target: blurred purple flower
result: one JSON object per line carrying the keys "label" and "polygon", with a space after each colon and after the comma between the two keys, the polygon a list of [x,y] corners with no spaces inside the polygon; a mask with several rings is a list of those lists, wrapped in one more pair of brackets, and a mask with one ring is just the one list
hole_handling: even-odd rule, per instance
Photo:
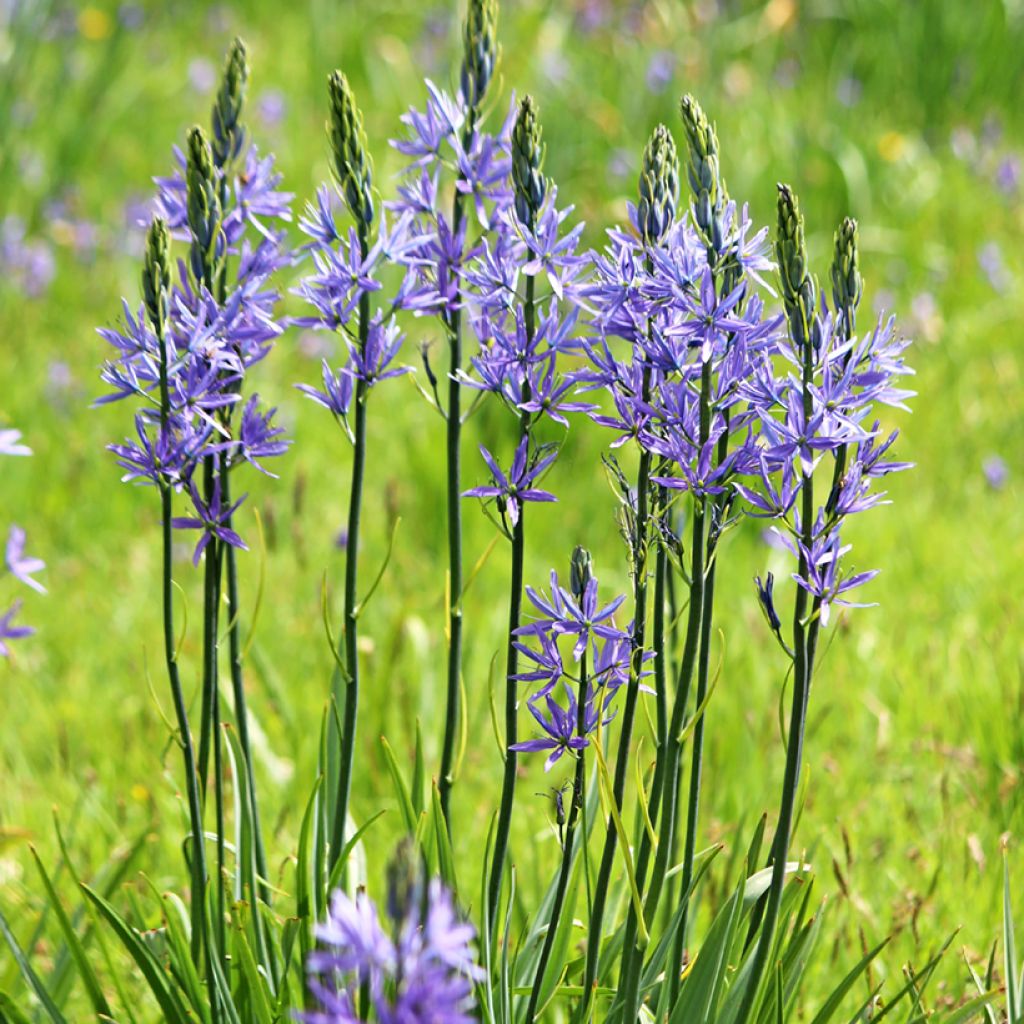
{"label": "blurred purple flower", "polygon": [[33,578],[33,574],[45,570],[45,563],[40,559],[25,555],[26,532],[22,528],[16,525],[11,525],[5,551],[5,564],[8,571],[18,580],[39,593],[46,593],[46,588],[39,582]]}
{"label": "blurred purple flower", "polygon": [[13,618],[20,610],[22,603],[20,600],[13,604],[4,615],[0,616],[0,656],[10,657],[10,650],[6,641],[21,639],[34,634],[35,628],[27,626],[17,626],[13,624]]}
{"label": "blurred purple flower", "polygon": [[671,51],[663,50],[653,54],[648,63],[645,79],[648,90],[655,94],[660,94],[668,88],[672,81],[675,69],[676,60],[675,56]]}
{"label": "blurred purple flower", "polygon": [[1007,482],[1009,475],[1009,471],[1005,460],[998,455],[990,455],[983,461],[982,468],[987,484],[994,490],[1001,490]]}

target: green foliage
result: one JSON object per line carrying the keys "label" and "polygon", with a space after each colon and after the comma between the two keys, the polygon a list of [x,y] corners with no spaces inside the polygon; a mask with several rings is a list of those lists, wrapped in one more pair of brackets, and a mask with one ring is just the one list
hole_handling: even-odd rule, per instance
{"label": "green foliage", "polygon": [[[1007,445],[1024,434],[1024,386],[1019,361],[1021,204],[991,188],[993,164],[1012,143],[983,143],[982,119],[998,115],[1008,139],[1020,138],[1019,63],[1024,27],[1012,4],[868,1],[800,5],[729,3],[710,21],[702,4],[646,4],[633,35],[581,35],[568,5],[506,4],[501,21],[504,87],[532,88],[543,101],[548,170],[591,223],[620,218],[640,166],[616,171],[687,88],[701,96],[731,153],[729,191],[752,198],[756,223],[771,221],[774,177],[792,172],[807,216],[810,262],[826,266],[833,225],[849,212],[859,217],[864,322],[884,288],[887,307],[912,308],[921,405],[902,427],[920,473],[891,487],[902,516],[882,517],[863,538],[889,567],[872,589],[882,607],[839,628],[812,714],[808,793],[797,837],[831,902],[822,914],[802,870],[789,880],[773,961],[757,1000],[759,1023],[806,1014],[813,1024],[897,1014],[912,1022],[963,993],[963,965],[934,955],[955,923],[970,948],[989,948],[1002,892],[994,865],[999,835],[1022,826],[1018,570],[1024,556],[1020,454]],[[101,350],[90,330],[137,287],[138,264],[120,203],[168,166],[170,141],[210,107],[187,88],[190,61],[215,62],[232,32],[244,31],[253,54],[250,105],[270,86],[285,92],[288,119],[269,128],[291,188],[304,200],[328,163],[321,136],[323,77],[337,64],[346,67],[376,141],[395,133],[399,110],[421,94],[414,43],[428,16],[418,5],[387,2],[345,10],[315,0],[307,6],[238,3],[221,25],[200,5],[144,8],[144,27],[134,33],[105,5],[81,9],[59,44],[40,30],[50,4],[22,4],[4,35],[0,91],[0,186],[34,233],[52,233],[60,272],[48,300],[29,303],[0,283],[0,313],[11,371],[0,414],[25,432],[38,459],[4,471],[4,505],[27,520],[54,570],[51,599],[32,608],[41,636],[0,671],[0,685],[20,721],[0,737],[5,779],[0,832],[1,926],[10,957],[0,957],[0,1017],[16,1022],[85,1019],[109,1006],[120,1021],[209,1020],[208,993],[192,961],[180,850],[188,822],[180,807],[177,750],[145,681],[157,672],[156,518],[101,453],[116,420],[88,409]],[[382,882],[379,865],[402,832],[417,834],[433,866],[453,879],[481,927],[481,962],[495,982],[480,999],[486,1021],[516,1020],[536,959],[558,846],[531,767],[511,844],[515,860],[499,920],[485,921],[475,871],[489,862],[490,795],[498,791],[484,681],[501,631],[504,555],[481,568],[466,606],[477,635],[467,653],[464,727],[471,739],[461,763],[450,846],[430,781],[444,672],[438,424],[408,386],[384,397],[368,443],[386,468],[367,500],[381,513],[366,523],[367,565],[388,563],[388,577],[363,615],[366,679],[351,836],[334,880]],[[317,364],[290,340],[260,382],[291,422],[298,442],[279,482],[259,483],[255,497],[267,524],[268,606],[246,664],[272,877],[256,877],[251,807],[243,787],[234,793],[226,961],[213,976],[239,1020],[282,1021],[302,997],[302,965],[327,899],[328,762],[316,728],[335,665],[318,623],[320,569],[340,569],[333,543],[343,497],[341,457],[289,385],[315,375]],[[653,929],[640,991],[667,1019],[732,1021],[753,943],[743,836],[730,822],[773,801],[780,773],[771,637],[763,639],[746,578],[770,556],[753,526],[733,542],[749,571],[718,580],[726,632],[754,637],[747,652],[732,644],[714,700],[718,721],[708,743],[707,831],[736,854],[700,860],[693,890],[702,910],[686,926],[691,965],[673,1006],[662,967],[681,921],[680,899]],[[591,440],[570,438],[566,464],[551,477],[561,504],[538,512],[526,578],[535,580],[577,540],[609,577],[622,561]],[[1003,983],[1009,1021],[1024,1017],[1007,895],[1000,961],[968,956],[979,994],[946,1014],[948,1024],[999,1017],[990,994]],[[564,1020],[581,972],[579,923],[563,916],[544,990],[545,1019]],[[75,182],[70,205],[105,226],[102,253],[85,263],[41,211]],[[675,81],[663,95],[641,85],[648,59],[662,49],[677,55]],[[597,1019],[615,1003],[618,932],[602,950]],[[976,265],[980,247],[1001,245],[1012,286],[996,294]],[[65,855],[49,821],[50,807],[81,803]],[[1011,463],[1006,488],[990,490],[979,467],[993,453]],[[490,530],[466,516],[469,565],[486,551]],[[951,153],[949,134],[968,126],[975,142],[968,163]],[[609,919],[621,920],[631,894],[624,876],[610,897]],[[586,846],[572,868],[581,885],[574,917],[585,920]],[[452,17],[438,78],[457,60],[458,30]],[[848,110],[835,97],[848,78],[860,83],[860,101]],[[501,429],[485,408],[471,423],[484,440]],[[389,180],[394,158],[375,142],[379,181]],[[274,910],[253,904],[261,880],[273,890]],[[603,817],[591,807],[592,846],[603,840]],[[134,878],[141,849],[154,894]],[[229,729],[233,778],[246,770]],[[926,965],[902,983],[895,968],[909,961]],[[183,653],[195,655],[198,632],[183,633]],[[43,165],[40,179],[20,172],[33,156]],[[34,118],[20,122],[18,97],[34,106]],[[132,854],[108,852],[141,833]],[[53,391],[58,362],[72,382]],[[396,541],[391,509],[409,524]]]}

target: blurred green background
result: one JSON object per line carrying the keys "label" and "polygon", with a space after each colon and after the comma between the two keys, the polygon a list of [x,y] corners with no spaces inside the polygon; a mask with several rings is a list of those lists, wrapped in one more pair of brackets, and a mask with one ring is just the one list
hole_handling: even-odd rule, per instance
{"label": "blurred green background", "polygon": [[[867,596],[881,605],[843,617],[832,630],[813,693],[807,750],[808,794],[798,834],[832,906],[835,957],[852,964],[862,943],[897,934],[878,971],[894,975],[962,928],[942,969],[943,998],[958,999],[967,973],[956,951],[985,955],[999,930],[1002,839],[1020,830],[1024,782],[1024,603],[1024,394],[1021,171],[1024,4],[1017,0],[812,0],[649,2],[515,0],[501,13],[503,107],[512,89],[538,98],[548,146],[547,170],[587,224],[590,245],[626,212],[646,136],[661,119],[681,138],[675,109],[681,92],[693,91],[717,125],[731,195],[749,201],[755,225],[773,224],[775,181],[788,180],[801,196],[817,273],[826,274],[835,224],[847,213],[859,218],[867,309],[896,311],[914,342],[915,414],[892,419],[904,432],[899,452],[919,467],[891,481],[892,503],[852,529],[858,566],[885,568]],[[128,407],[90,408],[105,347],[93,328],[119,318],[121,294],[138,302],[139,214],[190,123],[206,122],[225,46],[240,33],[251,48],[249,127],[263,149],[275,151],[298,212],[326,174],[325,75],[341,66],[354,81],[385,196],[397,163],[387,145],[405,106],[423,104],[423,76],[452,85],[460,52],[458,4],[408,0],[68,5],[0,0],[0,426],[20,428],[36,457],[0,462],[0,527],[16,520],[47,565],[48,596],[28,595],[22,617],[40,630],[0,666],[0,905],[45,968],[51,953],[44,903],[27,847],[60,865],[51,814],[56,807],[77,869],[88,878],[144,835],[140,867],[158,886],[183,888],[178,763],[164,718],[171,710],[159,658],[157,508],[152,492],[124,487],[105,445],[131,430]],[[337,537],[347,503],[348,448],[325,412],[300,398],[292,383],[316,379],[325,339],[291,330],[254,376],[296,441],[278,480],[253,480],[243,531],[255,540],[254,507],[264,516],[266,593],[247,676],[260,738],[258,768],[276,873],[282,885],[311,780],[332,663],[320,619],[321,580],[340,577]],[[444,662],[442,425],[405,378],[373,395],[364,574],[382,560],[394,517],[402,517],[394,559],[364,621],[366,675],[353,809],[358,821],[394,803],[379,749],[382,732],[404,758],[421,721],[430,762],[437,764]],[[777,719],[783,664],[759,617],[750,578],[758,571],[789,572],[752,522],[729,538],[721,577],[722,678],[710,709],[703,841],[730,841],[776,804],[783,759]],[[455,798],[457,856],[472,867],[497,796],[500,765],[487,697],[506,613],[507,553],[499,543],[468,595],[466,676],[470,741]],[[561,503],[531,510],[526,579],[541,584],[579,542],[593,549],[605,593],[627,590],[627,568],[598,458],[606,436],[580,422],[549,480]],[[558,844],[544,790],[539,764],[521,785],[512,847],[526,898],[550,877]],[[467,487],[482,477],[474,445],[507,443],[507,417],[486,407],[465,434]],[[192,612],[186,652],[197,648],[199,584],[183,545],[177,574]],[[474,504],[466,504],[468,566],[488,548],[494,530]],[[401,829],[390,813],[368,835],[369,864],[378,866]],[[21,985],[7,951],[0,958],[0,990]],[[250,596],[262,571],[258,551],[242,560]],[[59,872],[60,891],[76,902],[65,870]],[[2,608],[15,592],[0,580]]]}

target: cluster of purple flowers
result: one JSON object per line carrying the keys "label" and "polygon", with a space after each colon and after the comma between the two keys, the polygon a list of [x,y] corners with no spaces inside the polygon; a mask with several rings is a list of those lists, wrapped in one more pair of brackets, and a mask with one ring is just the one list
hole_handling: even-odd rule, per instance
{"label": "cluster of purple flowers", "polygon": [[[11,524],[5,549],[5,570],[18,581],[40,593],[46,593],[45,587],[33,575],[44,569],[46,564],[41,560],[25,554],[26,533],[22,528]],[[35,631],[32,627],[15,624],[14,619],[23,604],[18,599],[0,617],[0,657],[10,657],[8,642],[32,635]],[[0,456],[28,456],[32,454],[31,449],[20,443],[21,433],[14,429],[1,429],[0,434]]]}
{"label": "cluster of purple flowers", "polygon": [[3,279],[13,283],[26,297],[37,298],[48,290],[53,280],[56,268],[52,246],[42,238],[27,238],[25,225],[20,217],[10,213],[0,223],[0,269]]}
{"label": "cluster of purple flowers", "polygon": [[308,1024],[355,1024],[372,1018],[381,1024],[408,1024],[431,1021],[446,1024],[469,1024],[473,1019],[472,984],[484,976],[472,957],[473,927],[459,917],[450,893],[436,878],[425,887],[418,881],[404,888],[392,884],[384,920],[373,901],[362,891],[353,899],[340,889],[334,892],[326,920],[317,926],[318,949],[307,958],[310,989],[321,1007],[300,1017]]}
{"label": "cluster of purple flowers", "polygon": [[495,231],[513,199],[509,188],[511,131],[515,115],[515,103],[497,134],[484,131],[470,115],[470,101],[463,89],[453,96],[428,80],[425,110],[412,108],[400,118],[407,131],[405,138],[391,140],[391,145],[408,160],[396,198],[385,204],[399,218],[409,218],[413,222],[416,241],[407,249],[407,263],[415,268],[431,310],[448,316],[460,305],[461,278],[467,262],[479,252],[482,241],[470,234],[471,218],[460,215],[457,221],[443,210],[442,174],[452,177],[456,193],[471,200],[478,227],[483,234]]}
{"label": "cluster of purple flowers", "polygon": [[[909,372],[902,358],[908,342],[896,334],[893,321],[881,322],[860,339],[852,332],[856,302],[834,288],[836,309],[830,313],[824,299],[810,310],[803,333],[783,330],[784,317],[767,315],[754,283],[774,294],[763,278],[773,267],[765,229],[753,233],[747,212],[725,196],[722,185],[717,214],[693,207],[690,218],[675,219],[658,240],[652,240],[641,210],[631,207],[631,231],[612,230],[605,251],[591,255],[591,276],[579,292],[596,334],[581,343],[590,365],[573,375],[583,391],[605,391],[612,406],[593,410],[592,419],[616,432],[612,448],[634,440],[653,460],[652,482],[670,493],[687,492],[699,501],[711,497],[711,543],[727,524],[737,495],[745,500],[747,513],[778,520],[785,542],[801,563],[796,582],[815,598],[826,626],[831,604],[851,604],[843,595],[874,577],[874,572],[843,573],[840,562],[850,549],[839,540],[844,517],[880,504],[883,495],[871,492],[871,481],[909,465],[885,459],[896,434],[883,439],[871,413],[876,404],[900,407],[911,393],[897,386],[897,378]],[[816,506],[808,545],[797,500],[825,454],[833,455],[834,478]],[[625,360],[613,354],[612,337],[629,343]],[[669,534],[669,516],[658,525]],[[768,620],[779,621],[772,607]]]}
{"label": "cluster of purple flowers", "polygon": [[[770,347],[781,318],[765,318],[762,298],[752,293],[748,282],[768,269],[765,229],[750,237],[748,215],[729,202],[722,217],[725,240],[720,252],[708,247],[688,218],[675,220],[656,244],[644,239],[637,209],[631,206],[632,231],[611,230],[607,249],[592,256],[593,275],[581,292],[597,336],[582,342],[590,364],[574,376],[584,390],[605,390],[612,407],[593,411],[593,421],[614,431],[613,449],[633,440],[655,458],[654,482],[674,491],[689,491],[697,497],[721,494],[749,459],[751,410],[740,407],[743,383],[752,373],[758,355]],[[742,440],[743,444],[719,460],[723,438]],[[609,341],[615,337],[628,343],[626,358],[617,358]],[[714,270],[723,263],[732,269],[729,289],[721,285],[727,275]]]}
{"label": "cluster of purple flowers", "polygon": [[559,370],[558,359],[568,351],[579,313],[572,299],[584,261],[575,251],[584,225],[566,226],[573,208],[558,209],[556,187],[542,175],[543,152],[533,99],[527,96],[519,105],[513,121],[505,191],[512,199],[499,209],[491,237],[483,239],[462,272],[465,305],[479,344],[479,351],[470,361],[472,373],[459,373],[466,387],[496,395],[519,417],[520,437],[509,471],[504,471],[490,452],[480,446],[493,483],[465,491],[467,496],[497,499],[501,517],[515,528],[524,501],[555,501],[554,496],[535,485],[556,455],[532,440],[531,427],[544,416],[565,429],[569,424],[565,414],[590,410],[590,404],[572,398],[573,383]]}
{"label": "cluster of purple flowers", "polygon": [[[404,337],[394,317],[401,309],[418,315],[436,307],[438,300],[419,272],[419,251],[426,244],[413,214],[403,212],[389,225],[386,212],[380,215],[375,242],[365,248],[355,226],[344,232],[337,226],[335,196],[330,186],[322,185],[318,192],[316,204],[309,204],[298,226],[311,239],[304,248],[312,255],[315,270],[301,282],[296,291],[315,309],[315,315],[294,318],[298,326],[341,333],[346,339],[347,359],[337,372],[325,358],[322,363],[322,390],[299,384],[301,391],[332,412],[351,438],[348,421],[356,386],[361,381],[369,388],[382,381],[408,373],[411,368],[394,364]],[[381,274],[390,265],[399,265],[405,273],[385,309],[379,305],[367,322],[365,347],[360,348],[358,333],[362,305],[383,289]]]}
{"label": "cluster of purple flowers", "polygon": [[[860,338],[844,329],[842,311],[835,315],[824,310],[814,319],[811,377],[806,388],[798,371],[801,355],[788,335],[776,339],[776,352],[791,369],[776,377],[765,362],[746,391],[757,411],[756,465],[751,474],[759,487],[736,482],[736,489],[746,499],[750,515],[773,519],[783,543],[799,561],[802,570],[792,575],[797,584],[813,597],[823,626],[828,625],[832,605],[864,607],[845,596],[877,575],[877,570],[846,572],[841,563],[851,548],[840,539],[846,517],[884,503],[884,493],[871,490],[874,482],[890,473],[909,468],[911,464],[886,458],[898,433],[882,434],[879,422],[870,420],[876,403],[901,408],[912,393],[896,385],[897,378],[910,372],[902,356],[909,342],[895,333],[893,319],[882,321]],[[801,496],[811,483],[824,455],[833,455],[828,489],[816,493],[808,545]],[[769,592],[758,591],[770,623],[777,619]]]}
{"label": "cluster of purple flowers", "polygon": [[[165,222],[172,236],[189,244],[189,259],[178,261],[178,279],[167,296],[161,338],[153,325],[154,314],[144,301],[136,314],[125,301],[123,326],[99,330],[117,354],[103,366],[102,378],[111,390],[97,405],[134,397],[143,407],[135,415],[135,437],[111,447],[125,473],[123,480],[171,487],[191,498],[192,514],[174,518],[175,527],[202,531],[194,554],[197,562],[212,536],[241,549],[246,544],[229,523],[240,502],[222,502],[230,471],[244,462],[271,476],[262,460],[283,454],[289,444],[273,421],[275,410],[262,408],[257,395],[243,398],[244,379],[249,369],[264,358],[283,329],[274,312],[279,297],[270,280],[292,258],[284,246],[283,223],[290,220],[290,195],[279,190],[280,176],[273,170],[273,157],[261,157],[255,145],[244,146],[244,133],[237,129],[219,142],[215,131],[212,150],[199,128],[190,132],[188,155],[176,148],[177,169],[168,177],[158,178],[157,216]],[[213,475],[199,482],[198,467],[208,467]]]}
{"label": "cluster of purple flowers", "polygon": [[[525,591],[539,617],[516,630],[515,647],[531,666],[515,676],[516,681],[538,685],[527,701],[527,707],[544,735],[514,744],[511,749],[524,752],[549,751],[544,769],[550,770],[566,751],[584,750],[600,722],[603,726],[611,722],[610,705],[618,690],[630,681],[630,629],[623,631],[615,626],[614,615],[626,599],[623,594],[603,606],[598,603],[598,579],[590,575],[576,593],[560,584],[556,573],[552,570],[549,595],[528,586]],[[573,644],[568,664],[564,658],[559,641],[571,637]],[[578,697],[583,683],[584,709],[581,717]]]}

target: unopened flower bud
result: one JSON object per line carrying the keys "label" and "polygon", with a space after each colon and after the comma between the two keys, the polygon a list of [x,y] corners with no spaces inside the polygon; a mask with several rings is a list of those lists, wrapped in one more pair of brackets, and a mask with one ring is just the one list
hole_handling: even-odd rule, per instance
{"label": "unopened flower bud", "polygon": [[759,602],[764,613],[769,626],[774,633],[778,633],[781,628],[781,621],[775,608],[773,595],[774,579],[773,573],[769,572],[763,584],[759,576],[755,577],[755,581]]}
{"label": "unopened flower bud", "polygon": [[808,272],[803,220],[796,195],[787,184],[778,184],[778,222],[776,244],[776,257],[780,272],[782,297],[794,342],[801,348],[809,343],[811,328],[815,319],[815,284]]}
{"label": "unopened flower bud", "polygon": [[237,37],[229,48],[220,85],[213,108],[211,145],[213,160],[217,167],[224,168],[239,155],[244,143],[245,133],[240,121],[245,99],[249,72],[245,44]]}
{"label": "unopened flower bud", "polygon": [[526,95],[521,102],[512,135],[512,170],[515,210],[519,221],[531,231],[535,228],[537,216],[544,201],[547,185],[543,172],[545,152],[535,103],[530,95]]}
{"label": "unopened flower bud", "polygon": [[856,220],[847,217],[836,231],[834,256],[831,271],[833,301],[836,312],[842,312],[847,335],[851,335],[854,329],[856,311],[862,295],[863,283],[859,272],[858,227]]}
{"label": "unopened flower bud", "polygon": [[478,110],[482,104],[495,70],[500,53],[497,42],[497,28],[498,6],[497,0],[469,0],[463,34],[464,46],[463,62],[461,70],[461,93],[466,104],[470,109]]}
{"label": "unopened flower bud", "polygon": [[588,584],[593,577],[592,557],[589,551],[581,546],[577,546],[573,552],[570,565],[570,589],[574,597],[579,601],[582,597]]}
{"label": "unopened flower bud", "polygon": [[423,890],[422,865],[414,841],[407,835],[399,844],[387,866],[387,891],[386,908],[389,917],[396,923],[403,921],[409,913],[410,908],[421,902],[424,895]]}
{"label": "unopened flower bud", "polygon": [[197,282],[211,289],[216,275],[218,254],[218,237],[220,232],[221,212],[211,148],[202,129],[196,125],[189,133],[187,141],[186,173],[187,217],[192,240],[190,255],[190,268]]}
{"label": "unopened flower bud", "polygon": [[693,215],[698,229],[705,242],[716,252],[722,252],[725,245],[723,214],[728,201],[728,194],[720,173],[718,140],[714,126],[709,122],[696,99],[687,94],[680,102],[680,112],[686,134],[688,154],[687,177],[693,197]]}
{"label": "unopened flower bud", "polygon": [[643,153],[641,174],[639,180],[639,201],[637,207],[638,228],[645,243],[656,244],[662,239],[674,220],[678,198],[679,184],[678,158],[675,143],[668,129],[663,125],[657,125]]}
{"label": "unopened flower bud", "polygon": [[334,71],[329,78],[330,115],[327,127],[331,146],[332,167],[338,186],[351,214],[364,233],[368,233],[375,215],[372,193],[372,164],[368,151],[362,115],[357,106],[346,76],[341,71]]}
{"label": "unopened flower bud", "polygon": [[168,311],[168,293],[170,285],[170,236],[166,221],[156,216],[152,222],[147,233],[142,280],[143,297],[148,319],[158,337],[163,337],[165,330]]}

